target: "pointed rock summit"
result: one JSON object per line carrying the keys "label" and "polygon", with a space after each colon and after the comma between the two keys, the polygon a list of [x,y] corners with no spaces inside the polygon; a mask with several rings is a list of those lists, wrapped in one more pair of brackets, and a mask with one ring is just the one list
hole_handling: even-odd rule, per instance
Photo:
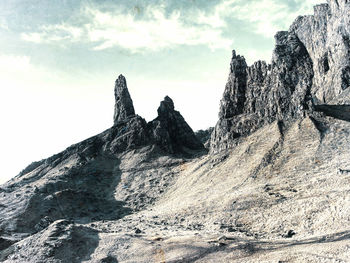
{"label": "pointed rock summit", "polygon": [[158,112],[158,116],[167,116],[169,112],[175,111],[174,110],[174,105],[173,100],[169,97],[167,95],[161,103],[157,111]]}
{"label": "pointed rock summit", "polygon": [[224,97],[221,101],[220,110],[220,115],[226,118],[230,118],[243,112],[243,107],[244,107],[246,87],[247,77],[247,65],[244,57],[236,54],[235,49],[232,52],[232,58],[230,66],[230,73],[228,81],[224,95]]}
{"label": "pointed rock summit", "polygon": [[124,76],[123,75],[119,75],[119,76],[115,83],[115,101],[114,120],[114,124],[124,121],[130,118],[131,117],[135,116],[135,111],[133,106],[133,102],[130,96],[127,86],[126,80]]}
{"label": "pointed rock summit", "polygon": [[204,147],[191,128],[180,113],[181,112],[176,111],[174,105],[173,100],[167,95],[160,104],[160,105],[157,111],[159,116],[154,120],[151,123],[155,140],[160,147],[164,150],[171,153],[187,152],[190,150],[204,150]]}
{"label": "pointed rock summit", "polygon": [[192,155],[192,151],[200,151],[205,150],[204,146],[195,135],[193,131],[179,112],[175,110],[174,104],[171,98],[166,96],[158,108],[158,117],[154,120],[148,123],[141,117],[135,114],[132,100],[128,90],[126,80],[124,76],[120,75],[115,83],[115,98],[114,127],[116,130],[113,134],[114,138],[109,143],[112,152],[121,152],[149,145],[156,145],[163,153],[172,154],[185,154]]}

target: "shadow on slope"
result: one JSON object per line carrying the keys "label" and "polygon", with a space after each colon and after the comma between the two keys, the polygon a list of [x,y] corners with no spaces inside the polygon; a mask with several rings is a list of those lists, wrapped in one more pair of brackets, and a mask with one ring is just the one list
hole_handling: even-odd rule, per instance
{"label": "shadow on slope", "polygon": [[[199,252],[183,261],[176,261],[178,260],[171,261],[172,263],[183,262],[193,262],[199,260],[204,259],[214,253],[221,251],[225,251],[226,253],[238,255],[234,260],[245,258],[253,255],[256,253],[266,253],[276,251],[282,249],[289,248],[306,245],[321,244],[337,242],[345,240],[350,240],[350,231],[344,231],[331,234],[302,240],[273,242],[248,240],[241,238],[233,238],[227,237],[223,240],[217,241],[217,246],[210,247],[209,249],[194,245],[190,246],[184,246],[188,249]],[[244,254],[236,253],[239,251],[244,252]]]}
{"label": "shadow on slope", "polygon": [[19,231],[32,233],[37,232],[45,228],[53,222],[59,219],[68,219],[83,223],[100,220],[114,220],[119,219],[128,214],[131,213],[131,209],[124,207],[124,203],[116,200],[114,196],[114,192],[121,179],[121,172],[119,168],[120,161],[116,159],[103,156],[99,156],[89,161],[87,161],[80,167],[73,167],[57,178],[53,178],[46,182],[42,187],[35,189],[35,193],[31,198],[23,214],[17,218],[17,230]]}
{"label": "shadow on slope", "polygon": [[76,263],[91,260],[91,256],[97,247],[98,247],[99,241],[98,231],[84,226],[77,226],[66,220],[58,220],[43,231],[27,238],[12,246],[0,252],[0,262],[7,260],[11,262],[42,262],[46,261],[53,262],[71,262]]}

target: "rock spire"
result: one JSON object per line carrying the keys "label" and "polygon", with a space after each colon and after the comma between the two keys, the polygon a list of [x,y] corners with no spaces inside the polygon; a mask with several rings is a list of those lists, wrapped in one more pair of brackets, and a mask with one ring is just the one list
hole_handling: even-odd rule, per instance
{"label": "rock spire", "polygon": [[115,82],[115,101],[114,120],[114,124],[124,121],[130,118],[131,117],[135,116],[135,111],[133,106],[133,102],[130,96],[127,86],[126,80],[124,76],[120,74],[118,78]]}
{"label": "rock spire", "polygon": [[166,96],[159,106],[158,110],[158,117],[151,122],[152,129],[152,133],[157,144],[167,152],[172,153],[177,153],[181,152],[184,153],[190,150],[203,150],[205,149],[203,145],[196,136],[192,129],[187,123],[183,117],[179,112],[175,110],[173,101],[170,97]]}

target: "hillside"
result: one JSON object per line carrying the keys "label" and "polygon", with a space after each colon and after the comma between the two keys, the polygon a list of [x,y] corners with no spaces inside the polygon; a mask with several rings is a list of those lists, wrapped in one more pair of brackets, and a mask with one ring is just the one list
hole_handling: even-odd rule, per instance
{"label": "hillside", "polygon": [[271,62],[259,61],[248,67],[244,57],[233,50],[229,76],[220,105],[219,119],[213,130],[194,132],[175,108],[173,100],[166,96],[158,108],[158,117],[149,123],[135,112],[125,77],[120,74],[115,83],[115,100],[114,125],[102,133],[69,147],[64,151],[44,160],[32,163],[18,175],[0,187],[0,262],[171,262],[350,262],[350,92],[350,3],[346,0],[328,0],[328,4],[315,6],[314,16],[299,16],[287,31],[278,32],[275,37],[276,43]]}

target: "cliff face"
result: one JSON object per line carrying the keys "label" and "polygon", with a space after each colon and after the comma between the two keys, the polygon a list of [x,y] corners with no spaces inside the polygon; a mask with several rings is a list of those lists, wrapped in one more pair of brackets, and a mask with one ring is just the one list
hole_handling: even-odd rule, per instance
{"label": "cliff face", "polygon": [[313,63],[314,75],[311,93],[323,103],[329,103],[350,86],[350,16],[349,18],[350,6],[349,1],[345,0],[327,0],[328,4],[323,4],[314,7],[314,16],[308,16],[300,17],[294,22],[289,31],[295,33],[306,48]]}
{"label": "cliff face", "polygon": [[271,65],[263,61],[259,61],[248,67],[243,56],[238,56],[233,52],[229,76],[220,106],[219,119],[211,138],[211,153],[217,152],[234,146],[237,142],[237,138],[250,134],[268,123],[278,120],[281,126],[287,124],[293,119],[297,119],[306,115],[312,115],[313,105],[330,103],[345,90],[350,86],[349,78],[350,74],[349,16],[350,6],[346,0],[340,1],[331,1],[327,4],[318,5],[314,9],[314,15],[298,17],[288,31],[278,32],[275,36],[276,45],[273,54]]}

